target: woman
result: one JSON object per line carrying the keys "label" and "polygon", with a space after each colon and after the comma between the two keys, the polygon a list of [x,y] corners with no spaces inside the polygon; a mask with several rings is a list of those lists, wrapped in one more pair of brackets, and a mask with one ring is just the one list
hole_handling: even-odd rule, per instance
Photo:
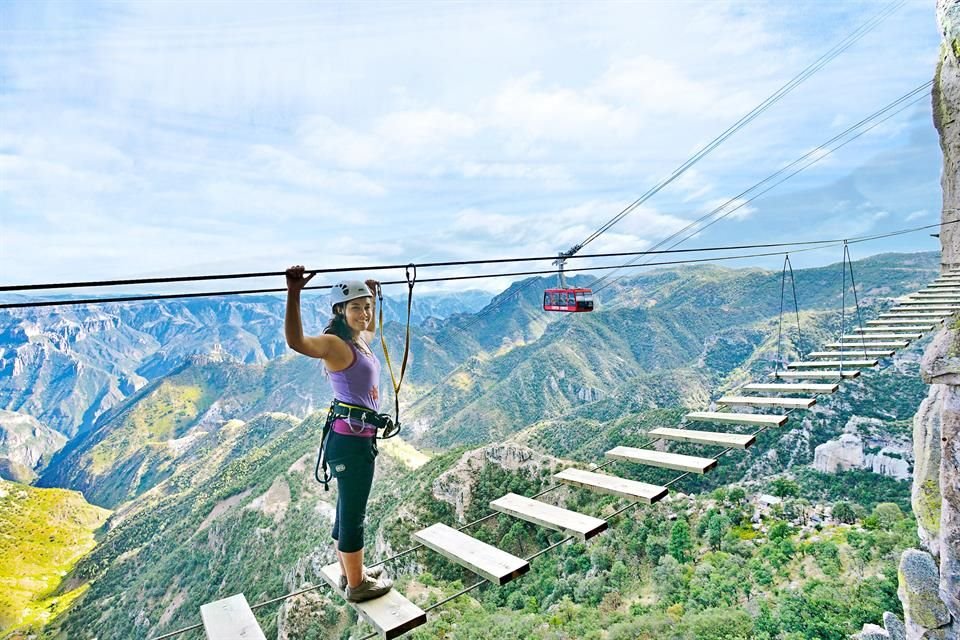
{"label": "woman", "polygon": [[[330,379],[335,398],[341,402],[369,409],[375,414],[379,408],[378,388],[380,365],[369,345],[375,331],[375,307],[373,292],[379,284],[374,280],[341,282],[331,289],[332,318],[321,336],[309,337],[303,334],[300,310],[300,292],[315,274],[304,277],[304,266],[296,265],[286,271],[288,295],[285,322],[286,344],[299,353],[322,360]],[[382,568],[369,569],[363,566],[363,541],[365,510],[372,485],[376,454],[376,428],[360,420],[337,418],[333,423],[324,446],[326,460],[332,476],[337,479],[338,489],[336,516],[332,533],[342,573],[340,585],[349,601],[357,602],[379,597],[392,589],[392,581],[382,575]]]}

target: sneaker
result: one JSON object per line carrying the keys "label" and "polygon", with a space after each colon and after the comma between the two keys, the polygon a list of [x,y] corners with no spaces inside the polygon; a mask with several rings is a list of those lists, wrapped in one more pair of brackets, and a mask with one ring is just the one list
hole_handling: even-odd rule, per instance
{"label": "sneaker", "polygon": [[[363,572],[365,576],[375,579],[379,578],[383,574],[384,566],[378,566],[371,568],[364,566],[363,568]],[[348,582],[346,576],[341,574],[339,581],[339,584],[341,591],[345,591],[348,585]]]}
{"label": "sneaker", "polygon": [[365,574],[363,581],[356,588],[347,587],[346,592],[346,599],[351,602],[360,602],[380,597],[389,592],[392,588],[393,584],[390,579],[383,577],[374,580]]}

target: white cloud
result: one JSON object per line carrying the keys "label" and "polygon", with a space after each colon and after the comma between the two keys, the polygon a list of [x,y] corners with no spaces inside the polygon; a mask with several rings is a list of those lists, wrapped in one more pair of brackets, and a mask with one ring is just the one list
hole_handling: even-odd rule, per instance
{"label": "white cloud", "polygon": [[591,143],[603,143],[623,137],[632,137],[641,125],[626,107],[609,104],[584,92],[568,88],[539,88],[540,78],[536,75],[529,75],[506,84],[492,100],[492,118],[494,126],[511,133],[510,140],[518,151],[536,151],[533,145],[543,139],[558,142],[577,142],[587,146]]}

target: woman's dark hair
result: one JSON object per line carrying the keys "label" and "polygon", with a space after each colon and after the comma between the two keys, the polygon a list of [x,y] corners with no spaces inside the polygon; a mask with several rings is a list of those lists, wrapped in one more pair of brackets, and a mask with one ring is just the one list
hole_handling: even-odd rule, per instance
{"label": "woman's dark hair", "polygon": [[333,315],[323,332],[325,334],[331,334],[340,338],[349,344],[355,342],[355,338],[353,332],[347,323],[345,317],[343,304],[338,304],[333,306]]}

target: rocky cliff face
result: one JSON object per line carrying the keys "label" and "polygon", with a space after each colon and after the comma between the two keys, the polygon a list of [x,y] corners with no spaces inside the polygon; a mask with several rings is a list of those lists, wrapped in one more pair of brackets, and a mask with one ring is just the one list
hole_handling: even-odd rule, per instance
{"label": "rocky cliff face", "polygon": [[[943,194],[942,222],[960,219],[960,3],[956,0],[937,0],[937,17],[943,40],[933,91],[933,112],[935,125],[940,135],[940,143],[945,158],[941,180]],[[943,267],[952,268],[960,266],[960,224],[952,224],[941,228],[942,260]]]}
{"label": "rocky cliff face", "polygon": [[5,459],[29,469],[35,469],[66,444],[66,437],[42,424],[30,416],[20,413],[0,410],[0,459]]}
{"label": "rocky cliff face", "polygon": [[826,473],[834,473],[855,469],[869,470],[875,473],[892,477],[899,480],[905,480],[911,478],[911,465],[913,454],[911,443],[887,435],[879,436],[861,433],[858,427],[862,424],[882,426],[883,422],[877,419],[866,419],[854,417],[848,423],[839,439],[826,442],[815,448],[813,466],[816,470]]}
{"label": "rocky cliff face", "polygon": [[905,551],[900,564],[900,598],[904,605],[908,638],[938,638],[953,640],[960,638],[960,350],[960,332],[955,328],[946,328],[937,336],[924,354],[921,371],[924,381],[931,385],[930,394],[916,415],[914,427],[914,445],[917,458],[917,471],[914,482],[913,505],[918,518],[919,533],[925,549]]}
{"label": "rocky cliff face", "polygon": [[496,444],[466,452],[456,464],[436,479],[432,488],[433,497],[454,506],[459,521],[463,522],[467,511],[472,503],[475,480],[486,465],[495,465],[507,471],[516,471],[522,469],[533,472],[545,468],[552,472],[562,465],[562,460],[538,453],[524,446],[506,442]]}

